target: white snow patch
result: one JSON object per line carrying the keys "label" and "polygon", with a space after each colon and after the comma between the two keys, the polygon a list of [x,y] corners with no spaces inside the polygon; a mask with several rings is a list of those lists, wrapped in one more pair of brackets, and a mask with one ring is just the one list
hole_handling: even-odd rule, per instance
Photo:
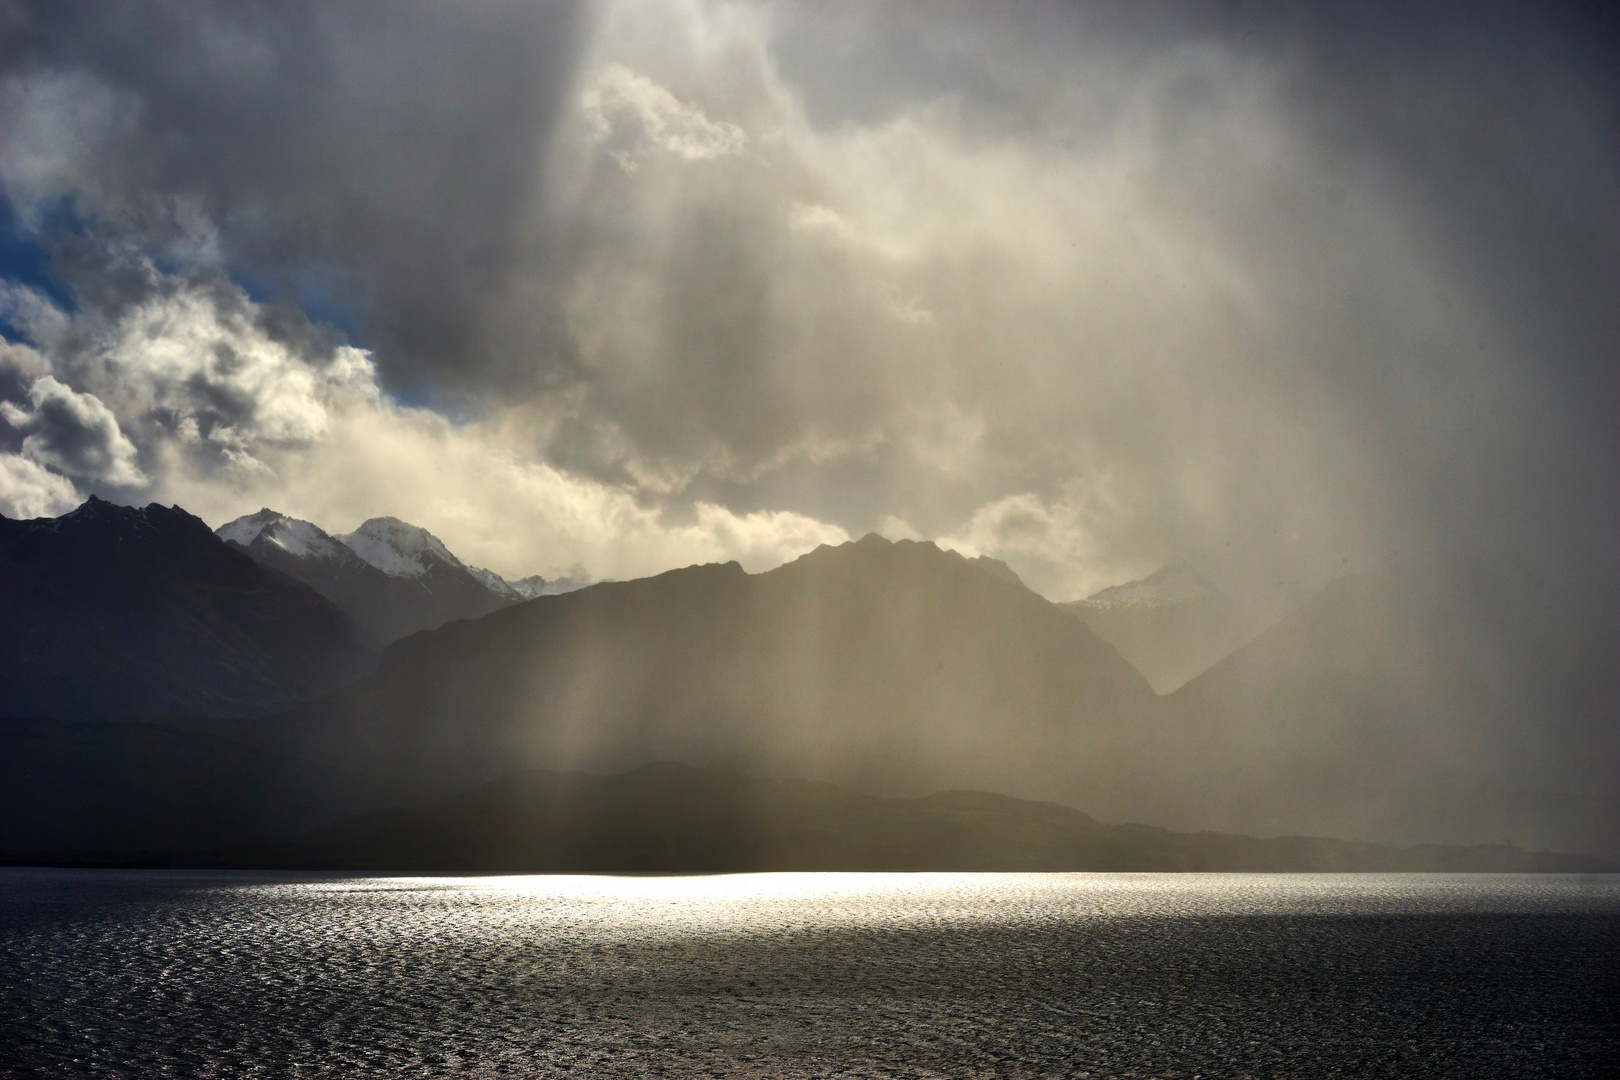
{"label": "white snow patch", "polygon": [[484,568],[468,566],[469,573],[492,593],[500,598],[512,601],[516,601],[529,598],[518,591],[514,586],[499,575],[492,571]]}
{"label": "white snow patch", "polygon": [[593,583],[588,581],[581,581],[566,577],[548,580],[539,575],[531,576],[509,583],[513,589],[526,599],[547,595],[558,595],[578,590]]}
{"label": "white snow patch", "polygon": [[316,559],[334,559],[343,557],[349,550],[318,527],[307,521],[290,518],[276,511],[266,508],[254,514],[241,517],[217,529],[215,534],[225,540],[248,546],[261,536],[296,557]]}
{"label": "white snow patch", "polygon": [[1084,607],[1107,610],[1165,607],[1220,597],[1221,593],[1195,572],[1179,564],[1172,563],[1146,578],[1104,589],[1079,602]]}
{"label": "white snow patch", "polygon": [[293,555],[304,558],[328,560],[339,558],[348,553],[348,549],[318,527],[309,522],[296,519],[283,519],[266,530],[266,539]]}
{"label": "white snow patch", "polygon": [[247,546],[267,527],[285,519],[279,512],[265,508],[255,514],[243,516],[228,523],[214,531],[221,539]]}
{"label": "white snow patch", "polygon": [[439,540],[426,530],[391,517],[369,519],[353,532],[335,537],[363,560],[382,571],[396,576],[418,577],[426,573],[432,564],[439,563],[465,569],[464,565]]}

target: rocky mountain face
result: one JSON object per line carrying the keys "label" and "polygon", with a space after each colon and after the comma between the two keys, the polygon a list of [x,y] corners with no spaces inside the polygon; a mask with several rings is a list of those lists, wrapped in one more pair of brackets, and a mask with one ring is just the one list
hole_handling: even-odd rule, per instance
{"label": "rocky mountain face", "polygon": [[1057,605],[1079,619],[1115,648],[1140,671],[1158,693],[1169,693],[1235,650],[1274,620],[1270,613],[1255,605],[1245,605],[1224,594],[1187,567],[1172,563],[1147,578],[1106,589],[1084,599]]}
{"label": "rocky mountain face", "polygon": [[345,611],[378,647],[417,632],[458,619],[474,618],[538,595],[567,591],[576,584],[566,579],[549,582],[537,575],[510,583],[491,571],[465,564],[429,531],[389,517],[369,519],[352,533],[334,536],[307,521],[291,518],[268,508],[223,525],[217,534],[262,564],[303,581]]}
{"label": "rocky mountain face", "polygon": [[354,624],[328,600],[302,583],[259,564],[214,535],[202,521],[173,506],[123,507],[92,497],[79,508],[58,518],[21,521],[0,518],[0,715],[106,719],[142,715],[262,716],[281,711],[364,674],[376,663],[377,655],[360,643]]}

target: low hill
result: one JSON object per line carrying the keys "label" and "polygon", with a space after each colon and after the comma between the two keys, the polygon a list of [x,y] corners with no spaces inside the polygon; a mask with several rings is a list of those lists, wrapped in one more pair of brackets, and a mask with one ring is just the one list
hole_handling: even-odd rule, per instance
{"label": "low hill", "polygon": [[513,774],[438,804],[380,811],[349,818],[288,843],[234,851],[219,858],[224,864],[338,870],[510,872],[977,871],[1595,871],[1620,869],[1595,859],[1494,847],[1425,847],[1404,849],[1306,837],[1266,840],[1210,833],[1180,834],[1143,825],[1104,825],[1076,809],[975,791],[950,791],[912,799],[880,799],[815,782],[765,780],[659,762],[616,776],[531,771]]}

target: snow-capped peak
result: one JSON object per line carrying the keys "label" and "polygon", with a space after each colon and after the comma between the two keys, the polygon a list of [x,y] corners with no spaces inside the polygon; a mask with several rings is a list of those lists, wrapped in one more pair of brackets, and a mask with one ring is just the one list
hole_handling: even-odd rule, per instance
{"label": "snow-capped peak", "polygon": [[1104,589],[1077,603],[1081,606],[1098,609],[1150,608],[1169,606],[1218,597],[1223,595],[1195,572],[1181,564],[1171,563],[1146,578]]}
{"label": "snow-capped peak", "polygon": [[242,516],[220,527],[215,533],[222,539],[247,546],[267,527],[277,522],[285,520],[283,515],[267,507],[254,514]]}
{"label": "snow-capped peak", "polygon": [[396,576],[418,577],[424,574],[434,562],[461,568],[465,566],[443,543],[426,530],[391,517],[369,519],[353,532],[336,538],[363,560],[380,570]]}
{"label": "snow-capped peak", "polygon": [[[525,599],[532,599],[541,595],[548,595],[548,587],[556,583],[546,581],[541,575],[536,574],[508,583],[511,588]],[[569,579],[565,578],[558,580],[572,587],[574,583]],[[571,589],[565,588],[553,592],[571,591]]]}
{"label": "snow-capped peak", "polygon": [[265,540],[300,558],[332,559],[340,558],[347,554],[347,549],[331,536],[310,522],[289,517],[271,509],[266,508],[254,514],[241,517],[219,528],[215,533],[224,540],[235,542],[245,547],[261,537]]}
{"label": "snow-capped peak", "polygon": [[296,519],[285,519],[266,531],[266,538],[294,556],[317,558],[335,558],[345,553],[343,547],[338,541],[310,522]]}
{"label": "snow-capped peak", "polygon": [[558,595],[583,589],[593,583],[590,579],[581,580],[568,577],[545,579],[539,575],[533,575],[511,583],[514,589],[527,598],[549,595]]}

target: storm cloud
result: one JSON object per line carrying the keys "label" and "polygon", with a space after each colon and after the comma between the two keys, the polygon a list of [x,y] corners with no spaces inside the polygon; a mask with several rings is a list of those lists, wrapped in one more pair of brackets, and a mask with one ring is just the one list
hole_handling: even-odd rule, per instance
{"label": "storm cloud", "polygon": [[25,456],[72,476],[77,476],[118,486],[140,486],[148,480],[134,463],[136,451],[132,442],[124,436],[112,411],[94,395],[79,393],[47,374],[34,381],[29,390],[30,408],[21,408],[10,402],[0,402],[0,418],[25,434],[22,445]]}
{"label": "storm cloud", "polygon": [[[1614,14],[1607,5],[1428,5],[1397,14],[1365,5],[1245,2],[954,5],[606,1],[332,8],[329,5],[14,4],[2,9],[0,178],[18,232],[50,254],[53,292],[16,282],[8,293],[12,344],[31,345],[63,391],[94,396],[136,449],[123,495],[178,500],[210,521],[270,504],[337,530],[386,512],[430,527],[466,558],[508,572],[624,574],[740,556],[753,569],[872,528],[1005,558],[1033,587],[1061,600],[1188,558],[1231,589],[1309,588],[1344,570],[1425,557],[1442,565],[1532,563],[1538,572],[1615,589],[1620,528],[1620,149]],[[19,382],[12,410],[38,410]]]}

